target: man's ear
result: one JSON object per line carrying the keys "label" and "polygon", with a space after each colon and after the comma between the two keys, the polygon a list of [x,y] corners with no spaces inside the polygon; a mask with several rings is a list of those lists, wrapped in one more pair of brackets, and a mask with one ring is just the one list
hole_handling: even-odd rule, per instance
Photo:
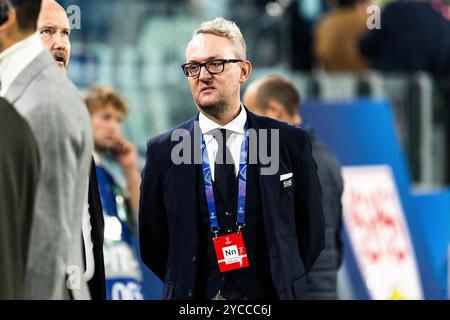
{"label": "man's ear", "polygon": [[12,9],[9,13],[7,18],[5,22],[4,23],[0,25],[0,32],[5,32],[6,30],[10,30],[14,25],[16,22],[17,18],[15,9]]}
{"label": "man's ear", "polygon": [[252,70],[252,66],[250,62],[246,60],[241,63],[241,71],[240,78],[239,80],[241,84],[246,82],[248,79]]}
{"label": "man's ear", "polygon": [[282,105],[275,100],[274,99],[270,99],[267,105],[267,114],[269,114],[271,118],[273,118],[277,120],[282,120],[283,116],[283,112],[284,110]]}
{"label": "man's ear", "polygon": [[300,114],[298,113],[297,113],[291,117],[291,124],[296,125],[301,125],[303,121]]}

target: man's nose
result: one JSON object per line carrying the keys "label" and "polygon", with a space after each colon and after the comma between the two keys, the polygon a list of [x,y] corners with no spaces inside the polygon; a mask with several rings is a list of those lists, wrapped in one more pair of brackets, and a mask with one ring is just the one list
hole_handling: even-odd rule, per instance
{"label": "man's nose", "polygon": [[65,49],[66,45],[67,45],[65,40],[62,35],[58,34],[54,34],[56,35],[53,35],[52,42],[53,42],[52,47],[54,49]]}
{"label": "man's nose", "polygon": [[207,80],[212,78],[212,74],[206,69],[206,66],[202,66],[200,69],[199,80]]}
{"label": "man's nose", "polygon": [[119,134],[121,130],[121,123],[119,121],[115,121],[113,122],[111,127],[115,134]]}

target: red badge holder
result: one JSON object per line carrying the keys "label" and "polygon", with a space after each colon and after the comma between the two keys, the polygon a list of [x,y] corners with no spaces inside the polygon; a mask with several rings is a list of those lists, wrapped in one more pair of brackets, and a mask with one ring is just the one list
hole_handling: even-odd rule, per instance
{"label": "red badge holder", "polygon": [[235,233],[225,235],[213,238],[214,245],[218,262],[220,272],[225,272],[242,268],[249,267],[249,263],[244,242],[243,237],[243,233],[240,231]]}

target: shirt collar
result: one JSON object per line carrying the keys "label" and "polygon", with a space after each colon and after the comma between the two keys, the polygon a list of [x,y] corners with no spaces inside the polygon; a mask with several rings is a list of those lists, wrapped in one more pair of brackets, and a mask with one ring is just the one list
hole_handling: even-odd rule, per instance
{"label": "shirt collar", "polygon": [[99,153],[94,150],[93,149],[92,154],[93,158],[95,163],[98,164],[103,160]]}
{"label": "shirt collar", "polygon": [[224,126],[218,124],[204,115],[201,111],[199,117],[199,126],[203,134],[207,134],[216,129],[220,129],[221,128],[229,130],[235,133],[244,134],[245,132],[245,124],[247,120],[247,114],[244,108],[241,103],[241,109],[239,115],[230,122]]}
{"label": "shirt collar", "polygon": [[0,81],[2,85],[0,95],[4,95],[9,87],[14,81],[23,69],[43,51],[43,46],[37,32],[16,43],[0,54]]}

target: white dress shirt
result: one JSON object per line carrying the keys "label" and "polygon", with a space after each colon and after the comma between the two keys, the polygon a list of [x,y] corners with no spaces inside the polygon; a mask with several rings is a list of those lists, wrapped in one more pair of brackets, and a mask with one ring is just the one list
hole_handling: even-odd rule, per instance
{"label": "white dress shirt", "polygon": [[4,97],[11,84],[12,84],[17,77],[44,49],[38,34],[37,32],[13,45],[0,54],[0,81],[1,87],[0,96]]}
{"label": "white dress shirt", "polygon": [[230,122],[224,126],[219,125],[200,112],[199,117],[199,126],[204,137],[210,166],[212,179],[214,180],[214,163],[218,149],[218,144],[213,135],[215,129],[225,129],[232,132],[227,141],[227,146],[232,156],[235,169],[235,175],[237,176],[239,169],[240,156],[241,146],[245,136],[245,124],[247,120],[247,114],[241,103],[241,110],[238,116]]}

